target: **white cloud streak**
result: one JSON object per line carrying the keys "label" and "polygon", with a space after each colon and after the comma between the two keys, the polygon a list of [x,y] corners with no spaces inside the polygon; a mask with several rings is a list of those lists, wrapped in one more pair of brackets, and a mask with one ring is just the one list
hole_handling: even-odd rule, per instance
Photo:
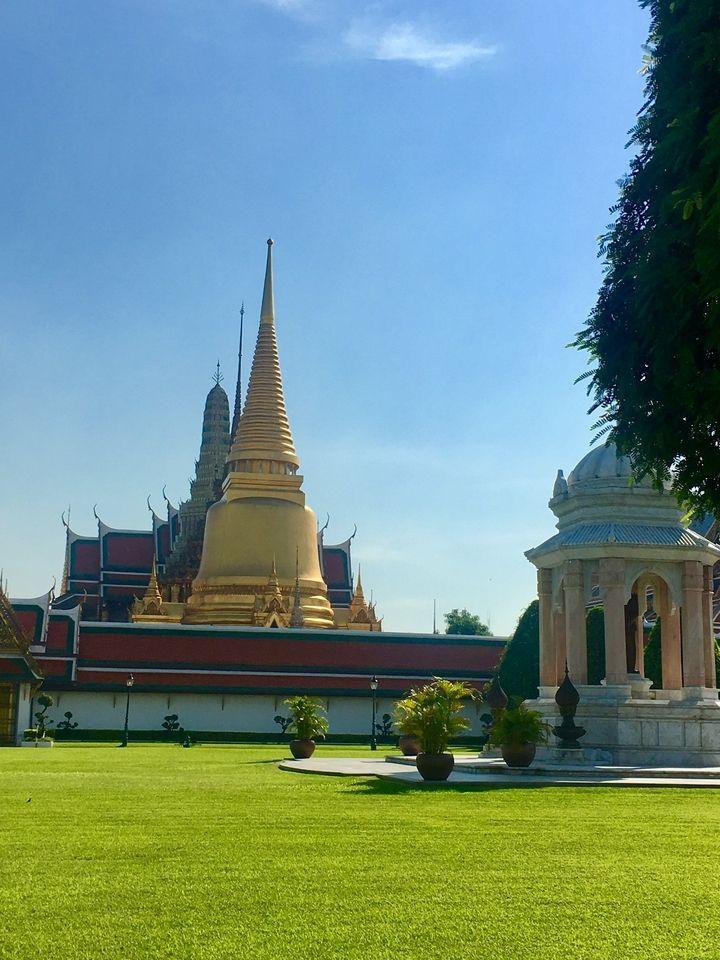
{"label": "white cloud streak", "polygon": [[488,59],[496,53],[496,47],[480,43],[477,39],[453,41],[439,39],[413,22],[400,22],[380,25],[355,20],[342,36],[344,44],[356,54],[373,60],[405,62],[440,72],[449,71],[470,63]]}

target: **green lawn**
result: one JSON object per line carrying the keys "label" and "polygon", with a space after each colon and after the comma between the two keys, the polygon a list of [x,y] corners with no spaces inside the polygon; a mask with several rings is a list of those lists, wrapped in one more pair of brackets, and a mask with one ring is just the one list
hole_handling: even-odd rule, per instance
{"label": "green lawn", "polygon": [[[187,750],[172,745],[88,746],[64,744],[52,750],[0,750],[0,958],[86,958],[254,958],[266,960],[337,958],[479,960],[526,958],[716,958],[720,953],[720,918],[717,863],[720,840],[720,793],[702,790],[415,787],[381,781],[288,774],[275,767],[287,751],[281,746],[204,745]],[[364,755],[363,748],[319,747],[335,755]]]}

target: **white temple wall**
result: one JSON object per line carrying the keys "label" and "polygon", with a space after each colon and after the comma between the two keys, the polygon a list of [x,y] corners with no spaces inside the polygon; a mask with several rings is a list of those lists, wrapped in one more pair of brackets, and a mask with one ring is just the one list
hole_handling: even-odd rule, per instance
{"label": "white temple wall", "polygon": [[[167,714],[177,714],[182,727],[190,731],[266,734],[278,735],[281,727],[273,721],[276,715],[288,716],[288,708],[284,705],[285,696],[260,695],[175,693],[165,694],[133,691],[130,700],[129,730],[162,731],[162,722]],[[123,730],[126,701],[126,692],[53,692],[54,705],[47,713],[55,722],[53,727],[63,720],[65,711],[73,712],[72,721],[78,721],[78,736],[84,730]],[[331,734],[370,735],[372,705],[369,697],[320,697],[327,711]],[[481,715],[487,712],[485,705],[471,705],[466,706],[466,714],[472,725],[466,736],[482,735]],[[383,714],[393,714],[395,700],[379,696],[377,700],[377,721],[381,723]]]}

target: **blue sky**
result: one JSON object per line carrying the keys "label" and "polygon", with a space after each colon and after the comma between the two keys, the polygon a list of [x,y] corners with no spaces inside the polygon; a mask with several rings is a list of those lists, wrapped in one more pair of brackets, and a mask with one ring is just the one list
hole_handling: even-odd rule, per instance
{"label": "blue sky", "polygon": [[288,407],[310,503],[320,519],[330,513],[329,541],[342,540],[358,525],[354,554],[389,629],[431,629],[433,597],[440,611],[464,605],[484,616],[497,633],[509,632],[535,591],[534,570],[522,554],[554,531],[547,503],[557,467],[572,468],[591,442],[585,389],[572,383],[586,361],[566,346],[591,309],[601,275],[596,246],[629,159],[623,145],[642,100],[641,56],[648,18],[629,0],[444,0],[222,0],[11,0],[0,7],[0,188],[3,468],[0,474],[0,556],[14,596],[38,596],[61,571],[64,539],[59,513],[70,502],[74,530],[93,533],[93,504],[111,527],[147,527],[147,494],[159,511],[163,483],[174,502],[184,497],[199,443],[202,409],[217,357],[232,383],[240,301],[246,301],[249,347],[255,340],[267,236],[274,236],[278,331]]}

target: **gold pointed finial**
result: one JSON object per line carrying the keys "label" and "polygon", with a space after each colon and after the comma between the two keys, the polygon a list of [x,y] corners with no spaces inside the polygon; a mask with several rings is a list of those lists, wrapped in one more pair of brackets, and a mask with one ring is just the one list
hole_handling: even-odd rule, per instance
{"label": "gold pointed finial", "polygon": [[277,575],[276,562],[275,556],[273,554],[271,573],[268,579],[268,592],[269,592],[275,595],[281,595],[279,580]]}
{"label": "gold pointed finial", "polygon": [[361,564],[358,567],[358,574],[356,587],[355,592],[355,597],[359,600],[364,601],[364,595],[362,586],[361,573]]}
{"label": "gold pointed finial", "polygon": [[228,458],[232,470],[247,471],[247,467],[238,465],[249,461],[289,465],[288,470],[264,467],[262,472],[294,472],[299,465],[286,410],[278,351],[274,315],[273,282],[271,248],[273,242],[269,240],[261,316],[246,398]]}
{"label": "gold pointed finial", "polygon": [[268,239],[267,244],[268,248],[267,253],[266,267],[261,312],[261,323],[264,321],[274,322],[274,301],[273,280],[272,257],[272,247],[273,243],[272,239]]}

